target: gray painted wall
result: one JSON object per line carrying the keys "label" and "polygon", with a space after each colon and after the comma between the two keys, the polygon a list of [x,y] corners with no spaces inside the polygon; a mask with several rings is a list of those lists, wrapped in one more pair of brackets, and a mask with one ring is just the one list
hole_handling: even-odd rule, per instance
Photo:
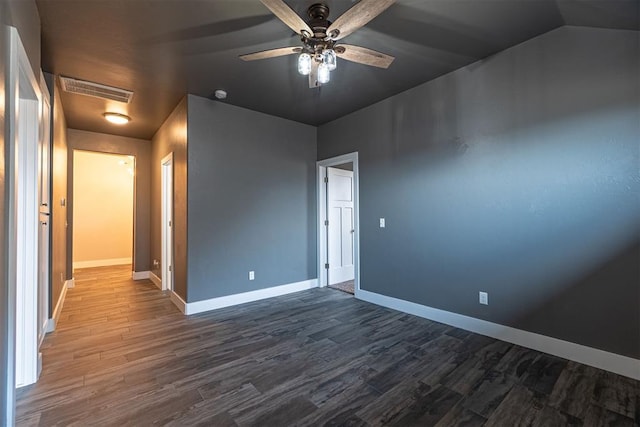
{"label": "gray painted wall", "polygon": [[67,274],[71,275],[72,269],[73,215],[73,150],[81,150],[135,156],[134,211],[134,237],[133,272],[149,271],[151,266],[150,259],[150,198],[151,186],[150,182],[151,142],[152,141],[73,129],[68,129],[67,176],[67,188],[68,200],[67,207],[68,217],[66,262]]}
{"label": "gray painted wall", "polygon": [[152,140],[151,173],[151,258],[158,261],[158,267],[152,267],[152,273],[161,278],[162,251],[161,234],[161,167],[162,159],[173,152],[174,211],[173,216],[173,257],[174,291],[186,301],[187,295],[187,154],[187,98],[184,97],[154,136]]}
{"label": "gray painted wall", "polygon": [[[199,97],[189,95],[188,100],[188,227],[188,302],[261,289],[316,278],[315,171],[316,149],[316,128],[298,123]],[[255,281],[248,281],[249,270],[255,270]]]}
{"label": "gray painted wall", "polygon": [[[640,216],[639,41],[637,32],[573,27],[563,27],[323,126],[318,129],[318,158],[323,159],[359,150],[360,181],[361,287],[366,290],[518,328],[640,359]],[[489,306],[478,305],[479,290],[489,292]],[[386,229],[377,228],[379,217],[386,217]]]}
{"label": "gray painted wall", "polygon": [[1,19],[3,23],[17,28],[19,34],[24,47],[35,75],[39,76],[41,65],[41,42],[40,19],[35,0],[0,0],[2,4],[2,14]]}
{"label": "gray painted wall", "polygon": [[51,90],[53,98],[52,107],[53,122],[52,133],[53,142],[52,157],[52,188],[51,211],[51,248],[52,270],[51,285],[51,307],[55,308],[59,301],[63,287],[66,281],[72,278],[72,270],[68,269],[67,242],[67,226],[69,209],[67,203],[68,199],[67,188],[67,125],[61,101],[60,88],[55,78]]}

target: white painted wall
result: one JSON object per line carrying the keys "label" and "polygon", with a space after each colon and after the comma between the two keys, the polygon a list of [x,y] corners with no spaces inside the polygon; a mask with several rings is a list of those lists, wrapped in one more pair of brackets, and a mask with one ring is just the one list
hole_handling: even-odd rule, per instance
{"label": "white painted wall", "polygon": [[82,268],[105,265],[126,264],[131,263],[133,243],[134,158],[126,156],[75,150],[73,157],[74,164],[73,187],[74,196],[73,213],[74,222],[73,235],[73,260],[74,268]]}

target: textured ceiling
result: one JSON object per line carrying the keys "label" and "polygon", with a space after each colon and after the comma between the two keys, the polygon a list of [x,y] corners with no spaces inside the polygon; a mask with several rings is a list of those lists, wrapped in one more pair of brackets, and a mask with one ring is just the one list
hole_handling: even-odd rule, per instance
{"label": "textured ceiling", "polygon": [[[63,93],[62,99],[68,124],[72,128],[150,139],[186,92],[210,98],[218,87],[228,92],[228,103],[313,125],[325,123],[563,25],[576,25],[639,30],[639,0],[399,0],[381,15],[342,41],[380,51],[397,57],[390,69],[382,70],[340,60],[329,85],[310,90],[306,78],[297,74],[295,55],[245,63],[237,55],[273,48],[299,45],[299,38],[256,0],[37,0],[42,26],[43,69],[49,72],[135,91],[132,104],[110,103],[86,96]],[[104,121],[101,114],[108,110],[129,114],[133,120],[127,126],[117,127]],[[329,19],[334,20],[356,2],[347,0],[325,0],[331,11]],[[319,0],[286,1],[304,18],[308,6]]]}

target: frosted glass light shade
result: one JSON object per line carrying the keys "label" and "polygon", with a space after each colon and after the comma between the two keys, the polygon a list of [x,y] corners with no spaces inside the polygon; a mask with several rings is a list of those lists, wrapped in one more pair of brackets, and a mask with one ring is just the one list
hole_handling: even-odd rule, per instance
{"label": "frosted glass light shade", "polygon": [[111,112],[107,112],[103,114],[103,116],[106,120],[112,123],[119,125],[127,124],[131,119],[129,116],[123,114]]}
{"label": "frosted glass light shade", "polygon": [[298,62],[298,72],[303,75],[307,75],[310,73],[311,69],[311,60],[312,60],[311,56],[307,53],[302,53],[299,55]]}
{"label": "frosted glass light shade", "polygon": [[321,63],[318,68],[318,82],[321,84],[325,84],[329,82],[330,80],[330,70],[328,65],[324,63]]}
{"label": "frosted glass light shade", "polygon": [[322,54],[322,62],[328,66],[330,72],[336,69],[337,63],[337,58],[334,50],[330,49],[325,49]]}

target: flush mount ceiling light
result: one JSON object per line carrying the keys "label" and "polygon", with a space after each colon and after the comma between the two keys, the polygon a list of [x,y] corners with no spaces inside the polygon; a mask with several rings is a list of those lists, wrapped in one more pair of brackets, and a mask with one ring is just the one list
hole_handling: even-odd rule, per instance
{"label": "flush mount ceiling light", "polygon": [[132,119],[128,116],[123,114],[111,112],[107,112],[103,114],[103,115],[107,121],[112,122],[110,123],[121,125],[126,124]]}
{"label": "flush mount ceiling light", "polygon": [[327,19],[329,15],[329,7],[323,3],[316,3],[310,6],[307,11],[309,18],[306,22],[282,0],[259,0],[273,13],[288,26],[301,36],[302,47],[286,47],[257,52],[239,56],[243,61],[250,61],[271,58],[294,54],[299,54],[297,63],[298,73],[308,76],[310,88],[318,87],[330,81],[330,72],[336,69],[337,63],[337,57],[353,62],[385,69],[389,67],[393,61],[394,57],[364,47],[344,44],[339,41],[365,25],[393,4],[397,0],[361,0],[349,10],[332,22]]}

